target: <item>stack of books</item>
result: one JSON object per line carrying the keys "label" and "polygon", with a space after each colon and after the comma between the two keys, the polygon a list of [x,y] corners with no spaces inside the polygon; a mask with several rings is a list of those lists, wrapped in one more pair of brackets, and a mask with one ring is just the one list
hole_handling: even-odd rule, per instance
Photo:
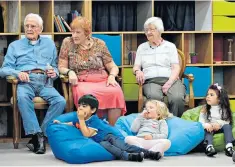
{"label": "stack of books", "polygon": [[77,16],[81,16],[81,13],[77,12],[77,10],[74,10],[67,14],[68,18],[66,23],[66,21],[63,17],[58,15],[54,15],[54,19],[55,31],[58,32],[70,32],[71,30],[70,26],[69,26],[73,19],[77,17]]}

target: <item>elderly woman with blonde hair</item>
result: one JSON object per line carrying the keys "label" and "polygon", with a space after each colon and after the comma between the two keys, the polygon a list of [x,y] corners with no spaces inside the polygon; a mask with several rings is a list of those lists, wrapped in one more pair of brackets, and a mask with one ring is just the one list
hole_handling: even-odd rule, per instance
{"label": "elderly woman with blonde hair", "polygon": [[71,24],[72,37],[68,37],[64,39],[61,48],[59,56],[59,69],[60,73],[69,75],[69,82],[73,85],[73,89],[72,87],[74,102],[77,108],[77,102],[80,97],[86,94],[92,94],[98,99],[99,103],[99,111],[108,111],[108,120],[111,125],[114,125],[119,116],[123,115],[126,111],[126,107],[123,93],[119,85],[115,79],[119,72],[118,68],[114,62],[110,53],[104,41],[97,38],[91,37],[91,24],[89,20],[84,17],[79,16],[74,19]]}
{"label": "elderly woman with blonde hair", "polygon": [[180,117],[184,111],[185,97],[185,87],[179,78],[180,68],[177,50],[175,44],[163,39],[160,35],[163,33],[164,29],[163,23],[161,19],[157,17],[150,17],[144,24],[144,28],[145,34],[148,40],[140,45],[137,50],[136,57],[134,65],[133,70],[134,75],[136,75],[136,79],[139,84],[143,85],[143,92],[147,99],[154,99],[163,101],[164,93],[168,99],[170,112],[176,116]]}
{"label": "elderly woman with blonde hair", "polygon": [[166,139],[168,138],[168,126],[166,122],[166,119],[171,117],[173,116],[169,111],[167,107],[163,102],[155,100],[148,100],[142,113],[138,114],[137,118],[134,121],[131,126],[131,131],[138,134],[135,136],[128,136],[125,138],[125,142],[131,145],[135,145],[142,148],[150,150],[150,151],[159,152],[161,153],[161,157],[163,156],[165,151],[169,149],[171,144],[170,140]]}

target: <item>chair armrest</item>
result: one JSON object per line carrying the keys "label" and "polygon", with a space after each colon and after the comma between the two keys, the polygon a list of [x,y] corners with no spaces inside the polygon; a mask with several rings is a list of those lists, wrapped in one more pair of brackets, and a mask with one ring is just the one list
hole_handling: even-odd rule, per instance
{"label": "chair armrest", "polygon": [[138,112],[141,112],[142,110],[143,105],[144,101],[143,94],[143,86],[141,85],[139,85],[138,98]]}
{"label": "chair armrest", "polygon": [[116,76],[116,80],[120,83],[122,81],[122,77],[120,76]]}
{"label": "chair armrest", "polygon": [[194,108],[195,106],[194,101],[194,97],[193,84],[194,78],[193,74],[183,74],[183,78],[185,78],[189,80],[189,108]]}
{"label": "chair armrest", "polygon": [[69,79],[67,75],[60,74],[60,76],[59,76],[63,84],[64,83],[68,83],[69,81]]}
{"label": "chair armrest", "polygon": [[18,83],[18,79],[14,76],[8,76],[6,77],[7,81],[8,82],[13,84],[17,84]]}
{"label": "chair armrest", "polygon": [[194,77],[193,74],[183,74],[183,78],[185,78],[189,80],[189,82],[193,82],[194,81]]}

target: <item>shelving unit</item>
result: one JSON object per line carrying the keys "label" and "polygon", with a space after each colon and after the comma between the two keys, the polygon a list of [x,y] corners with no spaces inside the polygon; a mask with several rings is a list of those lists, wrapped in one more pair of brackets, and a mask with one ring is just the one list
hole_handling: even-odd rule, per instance
{"label": "shelving unit", "polygon": [[[132,66],[128,61],[128,55],[130,51],[135,51],[141,43],[145,42],[146,38],[143,29],[143,25],[146,19],[159,13],[159,6],[166,5],[174,5],[178,1],[156,1],[152,0],[144,1],[98,1],[94,0],[72,1],[58,1],[54,0],[42,1],[1,1],[0,4],[6,7],[5,15],[6,24],[4,24],[4,32],[0,33],[0,39],[6,39],[4,45],[0,45],[0,53],[13,41],[20,38],[24,33],[23,25],[24,17],[31,12],[40,14],[43,18],[44,24],[43,34],[47,35],[51,35],[59,49],[63,39],[68,36],[72,36],[70,32],[62,33],[56,32],[54,26],[53,15],[61,15],[67,21],[67,14],[72,10],[76,10],[82,13],[82,15],[88,18],[93,22],[93,35],[108,35],[112,37],[120,36],[121,41],[120,46],[120,64],[117,64],[120,70],[120,74],[123,78],[122,85],[126,101],[137,101],[138,86],[136,84],[135,77],[132,73]],[[235,63],[221,64],[214,64],[215,60],[227,61],[228,46],[227,39],[231,37],[234,41],[232,44],[233,59],[235,60],[235,29],[233,25],[233,18],[228,16],[235,16],[235,2],[227,2],[223,0],[219,1],[207,1],[186,1],[182,2],[191,6],[194,13],[194,30],[190,31],[167,31],[162,34],[163,38],[174,43],[178,49],[182,50],[186,56],[187,65],[186,72],[194,74],[195,78],[194,86],[195,100],[200,100],[206,95],[206,91],[210,83],[217,82],[225,87],[228,91],[232,102],[235,97],[235,91],[233,75],[235,71]],[[196,64],[190,64],[189,52],[194,52],[198,53],[198,59]],[[117,23],[112,26],[107,26],[111,21]],[[121,12],[115,12],[114,7],[119,8]],[[232,23],[227,26],[227,19]],[[120,25],[120,18],[124,19]],[[195,91],[199,91],[198,95]],[[218,10],[218,4],[220,7]],[[105,8],[107,10],[101,10]],[[102,11],[100,15],[100,10]]]}

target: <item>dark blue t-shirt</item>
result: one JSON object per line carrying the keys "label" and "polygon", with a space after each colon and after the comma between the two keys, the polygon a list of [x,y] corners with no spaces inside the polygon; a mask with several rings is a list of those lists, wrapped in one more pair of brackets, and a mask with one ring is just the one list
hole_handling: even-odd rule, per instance
{"label": "dark blue t-shirt", "polygon": [[[104,141],[103,140],[107,134],[112,134],[121,138],[124,139],[124,137],[121,133],[117,128],[110,125],[106,122],[100,119],[99,119],[97,115],[94,115],[89,118],[90,119],[85,120],[86,125],[87,127],[95,130],[96,132],[97,133],[89,138],[91,138],[96,142],[98,143],[102,141]],[[76,128],[80,129],[79,121],[77,122],[73,122],[73,124]]]}

